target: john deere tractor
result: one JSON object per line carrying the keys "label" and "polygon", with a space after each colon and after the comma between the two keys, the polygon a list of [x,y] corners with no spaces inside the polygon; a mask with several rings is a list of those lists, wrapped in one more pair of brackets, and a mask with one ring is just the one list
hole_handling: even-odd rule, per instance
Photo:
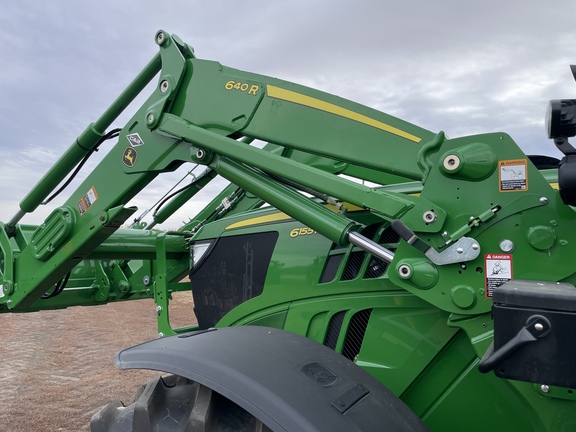
{"label": "john deere tractor", "polygon": [[[576,151],[567,140],[576,134],[575,100],[551,101],[547,120],[549,136],[565,156],[562,160],[526,155],[506,133],[497,133],[451,138],[359,104],[311,88],[196,58],[192,48],[175,36],[160,30],[155,36],[159,51],[99,119],[91,123],[21,202],[17,213],[0,226],[0,313],[15,313],[152,298],[156,304],[159,338],[118,352],[115,362],[120,369],[145,368],[168,374],[145,385],[129,407],[114,401],[93,416],[92,431],[566,431],[576,431],[576,211]],[[128,203],[156,177],[185,165],[196,168],[188,183],[157,206],[148,225]],[[212,201],[178,231],[163,231],[160,224],[210,183],[224,185]],[[174,329],[168,317],[172,294],[186,291],[192,296],[198,326]],[[67,186],[101,144],[111,138],[118,142],[72,193]],[[63,192],[69,197],[38,226],[22,224],[21,219]],[[113,122],[154,79],[157,85],[126,125],[114,130]]]}

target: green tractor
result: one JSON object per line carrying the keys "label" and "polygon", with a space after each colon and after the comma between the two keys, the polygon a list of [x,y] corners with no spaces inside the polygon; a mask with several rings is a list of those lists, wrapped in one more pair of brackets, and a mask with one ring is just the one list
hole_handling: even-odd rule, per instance
{"label": "green tractor", "polygon": [[[384,113],[320,91],[196,58],[191,46],[161,30],[154,36],[160,50],[106,112],[86,129],[20,204],[20,211],[0,227],[0,313],[14,313],[151,298],[156,302],[159,338],[121,351],[114,360],[120,369],[152,369],[170,374],[143,387],[130,407],[113,402],[92,417],[92,431],[543,431],[576,431],[576,298],[574,256],[576,252],[576,151],[567,140],[576,133],[576,108],[571,100],[552,101],[548,115],[549,136],[566,156],[560,161],[542,156],[526,156],[507,134],[495,133],[450,139]],[[137,210],[127,203],[160,174],[172,172],[185,163],[199,165],[201,172],[157,207],[150,225],[138,218],[126,229]],[[74,192],[38,226],[20,224],[21,219],[62,192],[102,142],[117,137],[117,142]],[[230,182],[201,212],[176,232],[154,229],[219,176]],[[191,290],[198,326],[173,329],[168,312],[173,293]],[[158,74],[157,87],[124,127],[108,130],[117,117]]]}

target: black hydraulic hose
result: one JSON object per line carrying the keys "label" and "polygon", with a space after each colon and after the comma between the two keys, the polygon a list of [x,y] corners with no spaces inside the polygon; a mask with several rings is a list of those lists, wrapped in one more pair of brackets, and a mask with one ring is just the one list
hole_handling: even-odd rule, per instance
{"label": "black hydraulic hose", "polygon": [[156,209],[153,213],[153,217],[155,217],[160,209],[164,206],[167,201],[176,195],[188,189],[193,186],[194,186],[194,182],[191,182],[191,183],[179,189],[178,189],[170,194],[165,196],[157,205]]}
{"label": "black hydraulic hose", "polygon": [[60,194],[63,190],[67,188],[80,171],[83,166],[94,152],[98,151],[98,147],[105,141],[113,138],[118,136],[121,130],[119,128],[111,131],[105,134],[97,143],[92,150],[87,153],[76,167],[72,173],[60,188],[49,197],[40,204],[45,205],[49,203]]}
{"label": "black hydraulic hose", "polygon": [[[197,223],[195,227],[193,228],[192,232],[195,232],[201,227],[208,221],[212,219],[213,217],[221,215],[226,209],[222,204],[216,208],[207,216],[201,221]],[[237,188],[233,193],[229,195],[230,202],[233,202],[245,191],[241,188]]]}
{"label": "black hydraulic hose", "polygon": [[56,284],[53,292],[49,294],[47,293],[43,295],[42,295],[41,299],[48,299],[53,298],[62,293],[70,277],[71,273],[70,271],[69,273]]}
{"label": "black hydraulic hose", "polygon": [[292,187],[314,196],[327,203],[330,198],[328,195],[324,194],[306,186],[297,183],[287,179],[277,176],[273,174],[267,173],[268,175],[281,183]]}

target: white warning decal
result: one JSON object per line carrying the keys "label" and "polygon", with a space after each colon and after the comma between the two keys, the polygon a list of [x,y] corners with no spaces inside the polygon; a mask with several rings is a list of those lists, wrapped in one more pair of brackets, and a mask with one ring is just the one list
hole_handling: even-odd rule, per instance
{"label": "white warning decal", "polygon": [[504,160],[499,162],[499,184],[500,192],[524,191],[528,190],[527,163],[527,159],[517,159],[515,160]]}
{"label": "white warning decal", "polygon": [[77,204],[77,208],[81,216],[82,215],[88,210],[88,209],[98,198],[98,196],[94,187],[90,187],[92,188],[79,200]]}
{"label": "white warning decal", "polygon": [[131,145],[133,147],[137,147],[145,144],[144,143],[144,142],[137,132],[132,134],[126,135],[126,137]]}
{"label": "white warning decal", "polygon": [[485,254],[485,277],[486,275],[485,286],[486,290],[485,293],[487,298],[491,298],[493,294],[494,289],[512,279],[513,275],[512,260],[512,254]]}

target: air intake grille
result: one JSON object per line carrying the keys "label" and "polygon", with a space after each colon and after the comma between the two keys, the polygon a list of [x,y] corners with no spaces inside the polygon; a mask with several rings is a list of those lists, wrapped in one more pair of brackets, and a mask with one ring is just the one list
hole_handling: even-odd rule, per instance
{"label": "air intake grille", "polygon": [[376,257],[372,256],[369,264],[366,270],[364,278],[368,279],[375,278],[379,277],[385,273],[388,264],[382,260]]}
{"label": "air intake grille", "polygon": [[333,281],[335,277],[342,259],[343,255],[339,254],[340,255],[333,255],[329,256],[328,260],[327,260],[325,268],[320,280],[320,283],[325,283]]}
{"label": "air intake grille", "polygon": [[362,230],[361,234],[365,237],[371,240],[373,239],[376,233],[381,226],[383,224],[377,223],[368,226]]}
{"label": "air intake grille", "polygon": [[378,243],[383,244],[394,244],[399,242],[399,236],[391,227],[387,227],[382,233],[378,242]]}
{"label": "air intake grille", "polygon": [[341,329],[345,314],[344,310],[333,315],[330,321],[328,329],[324,343],[324,345],[333,350],[335,350],[338,339]]}
{"label": "air intake grille", "polygon": [[205,258],[199,264],[191,270],[190,277],[193,295],[195,312],[200,330],[212,327],[227,313],[238,305],[259,295],[263,292],[266,277],[278,235],[276,231],[225,237],[220,238]]}
{"label": "air intake grille", "polygon": [[347,332],[342,353],[347,359],[354,361],[360,351],[372,309],[367,309],[360,311],[353,315],[350,321]]}
{"label": "air intake grille", "polygon": [[351,253],[342,276],[341,280],[345,281],[346,280],[351,280],[357,277],[363,262],[366,253],[363,251],[357,251]]}

